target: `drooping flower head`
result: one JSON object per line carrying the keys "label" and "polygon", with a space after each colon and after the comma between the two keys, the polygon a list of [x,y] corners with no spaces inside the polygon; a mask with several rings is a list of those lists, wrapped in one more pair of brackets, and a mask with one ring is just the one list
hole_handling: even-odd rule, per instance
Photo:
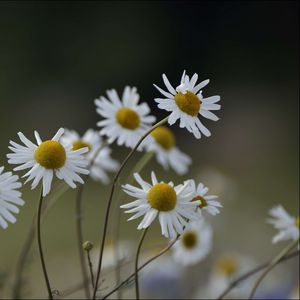
{"label": "drooping flower head", "polygon": [[275,228],[279,230],[278,234],[273,237],[272,242],[276,243],[280,241],[290,240],[295,240],[299,239],[299,216],[296,218],[289,215],[284,208],[280,205],[278,205],[269,210],[269,214],[270,214],[272,218],[267,220],[268,223],[272,224]]}
{"label": "drooping flower head", "polygon": [[183,232],[183,228],[187,225],[187,220],[200,218],[195,212],[196,208],[199,203],[191,201],[193,192],[188,181],[174,187],[173,183],[158,182],[158,181],[153,171],[151,175],[152,181],[152,185],[144,181],[139,174],[135,173],[134,177],[141,187],[140,188],[127,184],[123,186],[123,190],[129,195],[137,199],[130,203],[121,206],[121,208],[128,209],[125,213],[135,213],[128,221],[144,216],[144,218],[138,226],[139,230],[149,227],[156,217],[158,216],[161,227],[162,235],[168,238],[174,238]]}
{"label": "drooping flower head", "polygon": [[176,145],[176,141],[175,136],[172,131],[168,128],[164,126],[160,126],[151,132],[149,136],[145,139],[144,143],[147,151],[154,151],[156,155],[156,158],[159,164],[163,166],[166,171],[171,167],[177,173],[180,175],[184,174],[188,171],[188,167],[191,163],[191,158],[186,154],[180,151]]}
{"label": "drooping flower head", "polygon": [[108,99],[102,96],[94,101],[97,107],[96,111],[105,119],[96,124],[101,127],[100,134],[108,137],[108,143],[112,143],[116,140],[118,145],[124,145],[131,148],[136,144],[138,140],[151,126],[154,121],[155,123],[155,117],[150,115],[150,109],[147,103],[138,104],[139,96],[135,87],[126,86],[121,99],[119,97],[115,89],[106,91]]}
{"label": "drooping flower head", "polygon": [[8,223],[16,223],[16,217],[12,214],[18,214],[19,210],[18,206],[23,206],[25,202],[21,198],[21,192],[17,191],[22,185],[18,180],[18,175],[12,175],[12,172],[3,172],[4,167],[0,167],[0,226],[4,229],[8,228]]}
{"label": "drooping flower head", "polygon": [[76,186],[75,182],[84,183],[81,177],[77,173],[86,175],[90,173],[86,168],[88,163],[87,159],[82,155],[88,151],[87,147],[73,151],[70,147],[65,146],[59,141],[65,130],[61,127],[51,140],[42,141],[37,131],[34,132],[37,143],[37,145],[33,143],[25,137],[23,133],[19,132],[18,135],[24,146],[11,141],[9,148],[13,153],[7,154],[9,164],[16,164],[20,166],[14,168],[15,171],[30,169],[23,177],[28,177],[25,183],[32,180],[32,189],[34,189],[42,179],[43,187],[43,196],[46,196],[50,192],[53,175],[54,174],[60,179],[65,181],[71,188],[75,188]]}
{"label": "drooping flower head", "polygon": [[208,137],[211,135],[210,131],[202,124],[199,118],[199,114],[205,118],[216,121],[220,118],[210,111],[218,110],[222,107],[218,104],[215,104],[220,101],[220,96],[213,96],[205,98],[203,97],[201,89],[209,83],[209,80],[203,81],[196,85],[198,74],[194,74],[190,80],[184,71],[179,85],[178,85],[175,90],[164,73],[162,77],[168,92],[164,91],[156,85],[153,85],[167,98],[155,98],[159,108],[163,109],[171,113],[168,119],[168,123],[171,125],[175,123],[179,118],[180,122],[179,127],[184,128],[185,127],[188,131],[194,134],[197,139],[201,138],[201,133]]}
{"label": "drooping flower head", "polygon": [[174,244],[173,249],[173,256],[176,261],[184,265],[191,265],[199,263],[202,260],[208,255],[211,249],[212,243],[212,230],[209,224],[205,222],[204,218],[189,223],[180,237],[178,241]]}
{"label": "drooping flower head", "polygon": [[108,146],[104,145],[104,142],[98,132],[92,129],[88,129],[85,134],[81,137],[75,130],[69,130],[65,129],[65,132],[62,137],[61,142],[65,145],[70,147],[71,144],[72,150],[77,150],[86,147],[88,148],[88,151],[85,155],[89,163],[90,175],[95,181],[100,181],[105,184],[109,183],[109,177],[106,172],[113,172],[117,170],[119,166],[119,162],[111,158],[111,150]]}
{"label": "drooping flower head", "polygon": [[194,180],[191,180],[190,183],[194,191],[193,201],[200,201],[200,203],[198,207],[198,212],[201,214],[202,211],[205,211],[210,214],[213,215],[220,213],[220,212],[219,208],[223,206],[222,205],[219,201],[215,200],[219,197],[215,195],[207,195],[207,193],[209,189],[202,184],[204,183],[199,183],[197,187],[196,184]]}

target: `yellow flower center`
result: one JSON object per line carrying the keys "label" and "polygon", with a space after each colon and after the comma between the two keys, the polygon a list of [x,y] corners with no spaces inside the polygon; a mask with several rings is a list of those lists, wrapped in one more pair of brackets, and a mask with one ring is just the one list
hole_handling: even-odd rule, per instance
{"label": "yellow flower center", "polygon": [[295,221],[295,226],[299,228],[300,228],[300,220],[299,216],[298,216]]}
{"label": "yellow flower center", "polygon": [[191,92],[186,92],[185,94],[181,93],[176,94],[175,97],[175,101],[180,110],[181,110],[189,115],[193,116],[197,116],[197,113],[198,115],[200,109],[201,103],[200,99],[193,93]]}
{"label": "yellow flower center", "polygon": [[232,275],[233,274],[237,271],[237,267],[238,268],[236,260],[230,257],[223,257],[219,259],[217,263],[217,270],[222,273],[228,276]]}
{"label": "yellow flower center", "polygon": [[75,141],[73,144],[72,150],[74,150],[74,151],[79,149],[87,147],[89,150],[89,152],[92,148],[92,146],[88,143],[85,142],[81,140],[77,140],[79,141]]}
{"label": "yellow flower center", "polygon": [[34,157],[35,159],[39,164],[47,169],[56,169],[60,168],[65,165],[66,157],[66,153],[64,148],[60,143],[56,141],[49,140],[40,144],[36,150],[35,149]]}
{"label": "yellow flower center", "polygon": [[161,147],[166,150],[169,150],[174,147],[175,143],[175,137],[171,130],[164,126],[160,126],[151,132],[151,134],[152,136]]}
{"label": "yellow flower center", "polygon": [[199,195],[195,197],[191,200],[193,201],[197,201],[200,200],[200,203],[199,208],[201,208],[201,209],[207,206],[208,204],[207,200],[206,200],[201,196]]}
{"label": "yellow flower center", "polygon": [[198,237],[196,233],[193,231],[187,231],[184,233],[183,234],[181,238],[181,241],[184,247],[188,249],[191,249],[195,247],[198,241]]}
{"label": "yellow flower center", "polygon": [[123,127],[127,129],[134,130],[139,127],[140,123],[140,118],[138,114],[133,110],[129,108],[124,108],[126,107],[119,109],[117,113],[116,114],[116,118],[119,124]]}
{"label": "yellow flower center", "polygon": [[155,185],[148,191],[147,198],[148,202],[152,208],[156,209],[156,210],[165,212],[173,210],[176,206],[177,198],[175,190],[168,184],[164,183],[159,183]]}

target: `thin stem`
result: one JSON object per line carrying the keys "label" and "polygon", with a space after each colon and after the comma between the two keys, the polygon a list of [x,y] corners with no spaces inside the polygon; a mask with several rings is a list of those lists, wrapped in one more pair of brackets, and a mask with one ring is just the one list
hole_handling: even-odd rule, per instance
{"label": "thin stem", "polygon": [[144,230],[139,243],[138,246],[135,261],[135,285],[136,299],[139,300],[140,298],[139,288],[138,271],[138,263],[140,251],[144,240],[148,230],[148,228],[147,228]]}
{"label": "thin stem", "polygon": [[78,248],[80,263],[83,278],[83,282],[85,293],[87,299],[90,299],[91,297],[89,286],[89,283],[88,272],[86,268],[85,260],[84,256],[83,243],[82,222],[82,203],[83,185],[80,185],[78,189],[76,200],[76,228],[77,234]]}
{"label": "thin stem", "polygon": [[90,255],[90,251],[88,249],[87,254],[88,262],[90,273],[92,285],[92,288],[94,288],[94,277],[92,263]]}
{"label": "thin stem", "polygon": [[167,122],[168,118],[169,117],[167,117],[162,120],[156,124],[143,135],[139,140],[135,146],[130,152],[125,159],[121,165],[118,171],[114,177],[112,186],[109,198],[107,205],[105,217],[104,224],[101,241],[101,244],[99,252],[99,259],[96,278],[94,291],[93,294],[93,299],[95,299],[101,271],[102,261],[107,231],[109,215],[113,196],[118,179],[122,171],[139,146],[142,142],[153,130]]}
{"label": "thin stem", "polygon": [[252,290],[249,297],[250,300],[253,299],[255,293],[258,287],[267,274],[274,268],[283,257],[291,251],[294,247],[298,245],[299,241],[299,239],[292,241],[286,248],[285,248],[272,260],[271,261],[266,269],[256,281]]}
{"label": "thin stem", "polygon": [[167,247],[162,250],[156,255],[147,261],[139,267],[137,269],[134,273],[129,276],[121,283],[112,290],[101,299],[105,299],[107,298],[129,282],[135,277],[136,272],[139,272],[145,267],[153,261],[168,251],[175,243],[179,237],[179,234]]}
{"label": "thin stem", "polygon": [[41,233],[41,213],[42,209],[43,199],[42,193],[43,189],[42,189],[40,197],[38,206],[37,219],[37,234],[38,246],[41,262],[44,276],[48,292],[48,297],[49,299],[53,299],[49,280],[46,268],[45,261],[42,248]]}
{"label": "thin stem", "polygon": [[[243,281],[254,275],[259,272],[266,268],[270,265],[270,262],[266,262],[251,270],[245,273],[238,278],[229,285],[226,289],[217,299],[220,300],[224,299],[225,296],[235,287]],[[299,255],[299,250],[298,250],[281,258],[278,262],[279,263],[283,262],[296,256]]]}

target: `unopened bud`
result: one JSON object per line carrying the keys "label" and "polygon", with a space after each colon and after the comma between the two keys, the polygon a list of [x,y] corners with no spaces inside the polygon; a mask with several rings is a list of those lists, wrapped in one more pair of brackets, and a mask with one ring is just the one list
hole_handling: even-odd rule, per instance
{"label": "unopened bud", "polygon": [[87,251],[89,251],[93,248],[93,244],[89,241],[87,241],[83,243],[83,249]]}

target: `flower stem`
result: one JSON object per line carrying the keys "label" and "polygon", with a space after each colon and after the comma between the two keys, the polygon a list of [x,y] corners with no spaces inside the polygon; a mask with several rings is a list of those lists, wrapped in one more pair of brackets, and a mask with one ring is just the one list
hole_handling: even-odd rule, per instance
{"label": "flower stem", "polygon": [[253,288],[250,294],[249,299],[253,299],[255,293],[258,287],[267,274],[278,264],[283,257],[291,251],[294,247],[298,245],[299,241],[299,239],[298,239],[296,240],[295,240],[291,243],[285,248],[272,260],[271,261],[266,269],[257,280],[255,283]]}
{"label": "flower stem", "polygon": [[43,189],[42,188],[38,206],[37,219],[37,234],[38,246],[41,262],[44,276],[48,292],[48,299],[53,299],[52,293],[48,276],[46,268],[45,261],[43,253],[41,237],[41,213],[42,209],[43,199],[42,193]]}
{"label": "flower stem", "polygon": [[109,215],[113,196],[117,182],[122,171],[139,146],[146,137],[154,130],[158,127],[166,123],[168,119],[168,117],[166,117],[151,128],[141,137],[135,146],[130,152],[125,159],[121,165],[118,171],[114,177],[110,194],[107,204],[103,230],[101,240],[101,244],[99,252],[99,259],[96,278],[94,290],[93,295],[93,299],[97,298],[96,297],[97,289],[100,277],[102,263],[102,259],[103,255],[105,242],[106,238],[108,223]]}
{"label": "flower stem", "polygon": [[148,228],[147,228],[144,230],[139,243],[138,246],[135,261],[135,285],[136,299],[139,300],[140,298],[139,287],[138,270],[138,263],[140,251],[145,237],[148,230]]}
{"label": "flower stem", "polygon": [[88,261],[90,273],[92,285],[93,289],[94,287],[94,277],[92,263],[90,255],[90,251],[88,249],[87,254]]}

